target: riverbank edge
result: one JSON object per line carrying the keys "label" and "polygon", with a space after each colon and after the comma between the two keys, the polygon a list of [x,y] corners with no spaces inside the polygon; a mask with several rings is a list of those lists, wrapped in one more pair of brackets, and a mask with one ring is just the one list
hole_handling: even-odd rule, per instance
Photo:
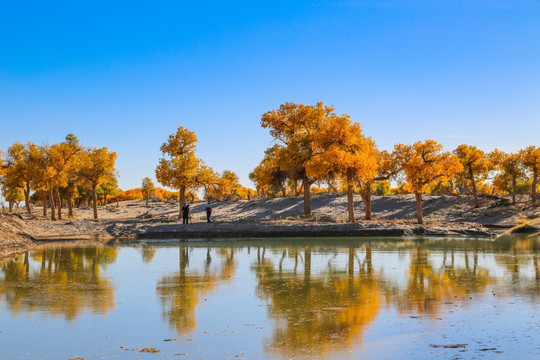
{"label": "riverbank edge", "polygon": [[185,240],[206,238],[210,239],[221,238],[274,238],[297,237],[404,237],[413,236],[436,237],[470,237],[493,238],[499,234],[509,230],[513,233],[534,233],[540,230],[536,227],[526,226],[513,229],[509,226],[472,224],[420,225],[404,224],[400,225],[383,223],[371,224],[360,223],[354,224],[316,224],[312,223],[290,224],[267,224],[259,222],[217,222],[219,223],[171,224],[147,224],[143,227],[130,230],[115,226],[109,226],[104,230],[89,235],[68,235],[52,234],[45,237],[36,237],[22,229],[7,240],[0,241],[0,258],[4,259],[27,251],[40,244],[71,241],[91,241],[105,243],[116,240],[168,239],[177,238]]}
{"label": "riverbank edge", "polygon": [[265,238],[296,237],[330,237],[334,236],[345,237],[380,237],[433,236],[462,236],[485,237],[493,237],[497,234],[486,229],[457,229],[422,226],[384,227],[373,227],[354,224],[310,224],[294,225],[238,224],[209,224],[204,228],[186,225],[177,225],[161,226],[157,228],[151,228],[144,232],[136,234],[132,237],[139,239],[158,238],[180,238],[184,239],[195,238],[210,238],[233,237],[246,238],[250,237]]}

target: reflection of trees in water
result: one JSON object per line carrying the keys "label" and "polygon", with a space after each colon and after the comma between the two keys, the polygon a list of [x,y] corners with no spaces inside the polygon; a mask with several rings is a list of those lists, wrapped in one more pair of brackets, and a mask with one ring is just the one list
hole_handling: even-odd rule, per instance
{"label": "reflection of trees in water", "polygon": [[116,260],[116,249],[105,246],[76,246],[50,245],[37,248],[31,252],[33,261],[40,264],[39,269],[30,266],[29,254],[20,255],[2,266],[3,276],[0,280],[0,294],[4,295],[7,308],[14,313],[40,311],[53,316],[63,315],[69,320],[73,319],[82,311],[87,308],[98,314],[105,314],[110,308],[114,307],[114,291],[112,286],[107,280],[100,277],[100,265],[112,263]]}
{"label": "reflection of trees in water", "polygon": [[478,248],[473,249],[472,260],[468,251],[460,252],[458,256],[463,257],[465,267],[455,267],[455,259],[456,255],[453,249],[445,249],[443,253],[443,264],[441,269],[434,268],[429,259],[430,252],[424,249],[422,245],[418,244],[416,250],[411,251],[411,258],[407,285],[404,291],[397,296],[397,307],[402,312],[416,311],[418,313],[425,313],[433,315],[440,313],[443,302],[448,301],[457,301],[462,300],[464,295],[472,293],[481,294],[488,285],[495,282],[494,278],[489,277],[487,269],[478,267]]}
{"label": "reflection of trees in water", "polygon": [[[509,251],[499,252],[495,257],[495,261],[498,265],[503,267],[510,276],[510,291],[528,296],[536,300],[540,294],[540,266],[538,254],[540,251],[540,237],[524,236],[513,241]],[[523,269],[530,265],[534,270],[534,277],[521,277]]]}
{"label": "reflection of trees in water", "polygon": [[153,246],[148,245],[144,245],[142,248],[142,259],[144,263],[150,263],[153,259],[155,255],[156,251],[156,248]]}
{"label": "reflection of trees in water", "polygon": [[[259,249],[257,261],[254,267],[258,280],[257,292],[260,297],[270,303],[269,313],[277,321],[272,339],[267,348],[287,356],[297,354],[306,355],[312,353],[321,354],[350,345],[353,338],[358,337],[377,316],[385,293],[384,284],[373,270],[371,262],[371,250],[368,246],[365,250],[365,259],[359,266],[358,272],[354,272],[356,253],[355,248],[350,248],[347,269],[341,272],[329,266],[327,270],[316,275],[312,274],[311,265],[312,257],[311,248],[284,248],[277,269],[272,260],[264,257],[265,249]],[[288,256],[294,259],[294,269],[283,271],[283,259]],[[303,274],[297,275],[299,259],[303,264]]]}
{"label": "reflection of trees in water", "polygon": [[[196,269],[189,270],[191,249],[182,245],[179,249],[179,270],[176,274],[162,278],[157,285],[157,291],[160,296],[163,308],[163,317],[168,320],[171,327],[175,328],[179,334],[185,334],[195,330],[197,325],[196,316],[196,308],[200,300],[210,293],[224,281],[228,281],[234,274],[236,266],[234,258],[234,249],[219,248],[215,249],[207,248],[204,264],[204,269],[202,272]],[[212,267],[212,249],[221,258],[223,259],[218,268]]]}
{"label": "reflection of trees in water", "polygon": [[[524,279],[515,278],[521,285],[526,284],[528,294],[532,293],[531,286],[537,291],[540,283],[540,265],[534,241],[514,239],[504,240],[499,243],[482,240],[440,240],[425,239],[414,241],[414,248],[408,241],[396,243],[400,256],[409,253],[410,261],[405,286],[401,289],[397,284],[391,285],[393,278],[385,279],[382,273],[374,272],[370,245],[390,250],[394,247],[390,242],[373,242],[356,249],[352,247],[348,249],[348,258],[346,270],[333,267],[330,261],[326,269],[313,274],[312,268],[320,268],[313,260],[311,255],[323,253],[329,254],[342,252],[343,248],[291,247],[258,247],[257,259],[253,267],[258,280],[257,294],[269,303],[268,311],[276,323],[274,334],[267,344],[267,350],[277,352],[286,357],[315,353],[322,354],[345,348],[362,339],[362,335],[377,316],[381,308],[387,304],[394,304],[400,313],[414,312],[433,316],[441,314],[445,303],[466,300],[470,294],[481,295],[486,293],[489,286],[504,281],[489,274],[488,268],[479,264],[479,255],[502,253],[514,260],[512,253],[515,248],[526,254],[528,261],[532,258],[536,276],[533,282],[529,283]],[[366,251],[361,262],[357,254]],[[442,264],[434,265],[434,259],[442,260]],[[273,257],[264,256],[270,250]],[[520,267],[512,265],[512,270]]]}

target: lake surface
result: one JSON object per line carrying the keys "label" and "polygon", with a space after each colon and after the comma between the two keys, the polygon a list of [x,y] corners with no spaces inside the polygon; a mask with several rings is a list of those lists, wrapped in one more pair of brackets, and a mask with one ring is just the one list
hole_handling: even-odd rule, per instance
{"label": "lake surface", "polygon": [[493,358],[540,359],[540,239],[508,237],[503,239],[393,238],[279,239],[205,242],[157,241],[110,246],[86,244],[54,244],[41,246],[2,264],[0,274],[0,359],[256,359],[311,358],[354,359],[416,359],[437,358],[450,359]]}

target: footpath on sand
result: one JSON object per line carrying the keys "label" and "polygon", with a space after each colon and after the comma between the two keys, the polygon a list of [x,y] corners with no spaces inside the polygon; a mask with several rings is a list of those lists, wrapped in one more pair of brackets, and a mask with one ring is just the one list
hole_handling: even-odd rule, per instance
{"label": "footpath on sand", "polygon": [[360,198],[355,197],[355,208],[358,221],[355,225],[347,222],[347,206],[346,195],[315,195],[312,201],[313,215],[310,219],[303,218],[303,203],[301,198],[288,197],[247,201],[248,200],[221,202],[211,204],[214,223],[207,223],[204,210],[208,205],[205,201],[191,204],[191,224],[183,224],[178,219],[178,204],[168,203],[155,198],[147,208],[144,200],[126,201],[99,209],[99,220],[92,220],[92,208],[76,209],[75,219],[51,221],[43,217],[41,208],[35,207],[31,217],[20,208],[17,213],[0,215],[0,257],[24,251],[43,241],[74,240],[96,240],[104,242],[115,239],[158,238],[174,238],[191,239],[195,238],[266,237],[367,236],[494,236],[498,233],[517,226],[517,231],[538,232],[540,209],[538,205],[532,205],[527,197],[519,198],[517,204],[509,204],[505,198],[483,198],[480,208],[474,209],[468,196],[430,195],[424,197],[423,206],[425,225],[416,225],[415,220],[415,204],[414,195],[374,197],[372,207],[374,220],[362,221],[364,206]]}

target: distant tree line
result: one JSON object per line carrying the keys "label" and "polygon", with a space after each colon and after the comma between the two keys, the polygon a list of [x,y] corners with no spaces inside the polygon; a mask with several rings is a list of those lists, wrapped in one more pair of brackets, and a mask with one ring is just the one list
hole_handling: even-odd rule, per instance
{"label": "distant tree line", "polygon": [[47,216],[47,210],[50,209],[50,220],[63,219],[63,208],[67,207],[69,217],[73,217],[73,205],[79,206],[85,203],[91,203],[93,207],[94,219],[98,218],[97,207],[99,193],[107,195],[115,191],[117,184],[115,165],[117,153],[109,151],[107,147],[97,148],[87,148],[81,144],[75,135],[69,133],[63,142],[51,145],[37,145],[31,142],[24,144],[20,142],[14,142],[5,153],[0,153],[0,179],[2,194],[8,203],[10,212],[14,203],[20,201],[24,196],[26,211],[32,216],[31,194],[34,200],[41,200],[43,207],[43,216]]}
{"label": "distant tree line", "polygon": [[[538,171],[540,164],[540,148],[531,145],[511,155],[496,149],[488,154],[474,146],[463,144],[452,152],[444,151],[442,145],[433,140],[418,141],[411,145],[396,144],[392,152],[378,149],[374,141],[369,137],[365,136],[359,124],[352,121],[348,115],[337,115],[334,108],[320,102],[315,105],[286,103],[262,116],[261,125],[269,130],[275,141],[274,145],[267,149],[261,162],[250,174],[250,178],[256,185],[258,197],[297,195],[304,194],[304,216],[311,216],[310,201],[313,183],[326,184],[329,192],[348,193],[349,220],[354,223],[353,193],[359,193],[366,205],[365,219],[371,219],[371,193],[376,192],[381,194],[392,193],[414,193],[416,198],[418,223],[423,224],[421,204],[422,194],[433,193],[472,194],[475,208],[479,206],[478,194],[512,194],[512,203],[515,203],[516,193],[530,191],[533,203],[537,201]],[[399,184],[398,188],[390,189],[389,180]]]}
{"label": "distant tree line", "polygon": [[43,216],[49,207],[51,219],[62,218],[62,209],[67,205],[69,218],[73,216],[73,206],[92,203],[96,220],[98,199],[103,204],[125,200],[146,199],[147,206],[150,197],[179,202],[179,210],[187,201],[197,201],[200,191],[207,202],[285,196],[304,196],[304,216],[311,217],[311,194],[325,192],[347,194],[349,221],[355,222],[353,195],[359,193],[365,205],[365,219],[372,219],[371,196],[375,195],[415,193],[418,223],[422,224],[422,194],[438,193],[472,195],[474,207],[479,207],[479,195],[512,194],[512,203],[516,202],[516,194],[530,192],[533,204],[537,201],[538,176],[540,165],[540,148],[532,145],[514,153],[506,153],[496,149],[488,154],[472,145],[462,144],[452,151],[445,151],[440,143],[433,140],[418,141],[411,145],[396,144],[392,151],[380,150],[372,139],[364,134],[360,124],[352,121],[347,114],[335,114],[335,109],[320,102],[314,105],[306,105],[289,102],[262,115],[261,126],[269,130],[275,141],[266,151],[261,162],[248,176],[256,184],[256,191],[242,186],[237,175],[228,169],[219,174],[196,156],[197,134],[181,126],[160,147],[162,155],[154,172],[159,183],[178,192],[156,188],[150,178],[144,178],[140,188],[123,191],[118,188],[115,164],[117,154],[106,148],[87,148],[80,144],[76,136],[68,134],[62,143],[39,146],[30,142],[26,144],[16,142],[0,155],[0,178],[2,194],[9,204],[9,210],[24,199],[27,213],[32,214],[31,200],[43,202]]}

